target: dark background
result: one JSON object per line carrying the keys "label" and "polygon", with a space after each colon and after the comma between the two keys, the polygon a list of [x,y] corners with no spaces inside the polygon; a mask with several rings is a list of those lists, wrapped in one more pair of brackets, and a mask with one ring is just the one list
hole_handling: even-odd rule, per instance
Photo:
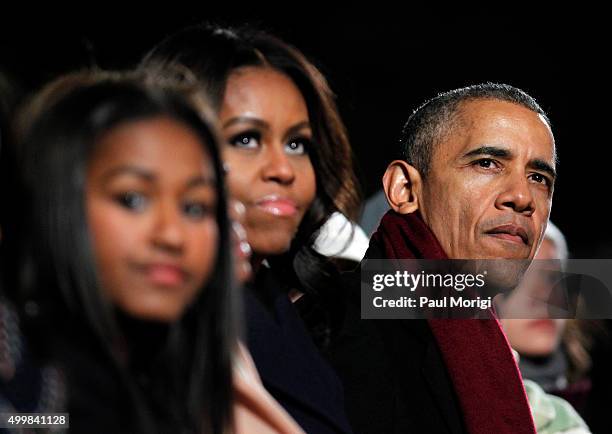
{"label": "dark background", "polygon": [[128,67],[164,36],[186,25],[206,21],[230,24],[248,22],[259,24],[297,46],[323,70],[338,96],[338,103],[350,134],[357,159],[364,196],[369,196],[380,187],[380,179],[403,124],[413,109],[438,92],[483,81],[500,81],[520,87],[538,99],[552,120],[561,162],[551,218],[566,234],[574,256],[583,258],[612,257],[612,232],[608,228],[609,146],[609,90],[610,25],[604,12],[596,10],[547,10],[521,9],[511,6],[479,10],[467,8],[448,10],[447,6],[432,4],[418,10],[405,5],[393,7],[318,6],[310,3],[288,2],[282,7],[264,9],[260,6],[244,7],[237,4],[193,7],[169,3],[162,9],[151,6],[128,12],[125,8],[106,3],[83,5],[66,12],[36,10],[0,14],[0,68],[10,75],[24,91],[33,90],[60,73],[94,64],[106,68]]}

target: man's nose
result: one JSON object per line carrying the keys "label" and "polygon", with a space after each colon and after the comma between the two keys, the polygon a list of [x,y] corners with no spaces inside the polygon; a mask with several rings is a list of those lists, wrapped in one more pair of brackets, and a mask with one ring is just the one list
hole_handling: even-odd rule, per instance
{"label": "man's nose", "polygon": [[284,144],[269,147],[265,155],[265,162],[262,171],[262,177],[267,181],[273,181],[285,185],[291,184],[295,178],[295,172],[289,156],[284,152]]}
{"label": "man's nose", "polygon": [[170,253],[178,253],[183,249],[185,237],[181,212],[175,201],[167,200],[162,200],[155,209],[155,221],[152,232],[152,240],[154,245]]}
{"label": "man's nose", "polygon": [[515,212],[530,216],[535,210],[535,203],[528,179],[525,174],[517,174],[507,178],[502,190],[497,198],[496,203],[496,208],[503,210],[511,209]]}

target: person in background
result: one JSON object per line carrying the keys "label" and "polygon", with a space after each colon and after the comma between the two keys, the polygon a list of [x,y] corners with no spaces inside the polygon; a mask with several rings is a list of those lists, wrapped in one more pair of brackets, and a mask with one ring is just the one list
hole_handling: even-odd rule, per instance
{"label": "person in background", "polygon": [[540,247],[535,257],[535,271],[527,275],[521,286],[507,296],[500,305],[501,323],[511,345],[520,355],[519,365],[523,378],[534,381],[547,393],[558,395],[569,401],[579,412],[583,411],[590,387],[590,381],[586,375],[590,366],[588,347],[589,338],[580,320],[550,317],[547,304],[553,293],[553,285],[557,280],[546,279],[547,274],[538,272],[538,264],[548,269],[556,265],[561,273],[565,269],[569,254],[566,239],[558,227],[549,221]]}
{"label": "person in background", "polygon": [[[503,318],[501,323],[512,346],[521,356],[519,366],[524,377],[535,381],[548,392],[560,391],[584,377],[589,368],[590,360],[586,346],[586,336],[580,332],[578,321],[559,318],[539,318],[523,319]],[[526,283],[532,284],[526,289],[520,288],[513,292],[502,304],[521,314],[520,308],[524,307],[522,312],[529,314],[531,305],[547,300],[551,292],[550,283],[542,279],[527,279]],[[557,259],[562,271],[568,258],[568,250],[565,238],[559,229],[549,221],[540,250],[534,259],[549,262]],[[525,307],[524,303],[532,303]]]}

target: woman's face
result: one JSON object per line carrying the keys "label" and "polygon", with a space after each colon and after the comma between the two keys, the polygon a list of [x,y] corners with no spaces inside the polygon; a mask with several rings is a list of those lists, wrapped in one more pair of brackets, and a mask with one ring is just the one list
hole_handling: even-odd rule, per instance
{"label": "woman's face", "polygon": [[[537,357],[547,356],[554,352],[560,343],[567,320],[559,318],[551,318],[548,312],[551,294],[554,283],[547,280],[543,272],[528,271],[522,285],[512,293],[504,303],[502,309],[504,313],[509,312],[510,318],[502,319],[501,323],[512,347],[522,355]],[[554,243],[545,237],[534,259],[548,261],[559,259],[559,253]],[[545,262],[546,268],[550,268],[549,262]],[[509,319],[513,318],[521,318],[521,317],[530,319]]]}
{"label": "woman's face", "polygon": [[220,114],[220,122],[225,143],[222,150],[225,165],[228,170],[228,184],[232,197],[242,202],[246,208],[244,222],[248,240],[255,254],[260,257],[280,254],[287,251],[302,219],[315,197],[316,191],[315,173],[308,153],[312,140],[312,131],[305,101],[299,90],[289,77],[273,69],[264,67],[243,67],[230,74]]}
{"label": "woman's face", "polygon": [[218,228],[216,220],[216,182],[212,165],[199,138],[188,126],[164,116],[122,124],[112,129],[99,140],[87,170],[86,207],[98,273],[103,290],[112,303],[127,313],[138,318],[168,322],[178,319],[209,277],[215,262],[218,239]]}

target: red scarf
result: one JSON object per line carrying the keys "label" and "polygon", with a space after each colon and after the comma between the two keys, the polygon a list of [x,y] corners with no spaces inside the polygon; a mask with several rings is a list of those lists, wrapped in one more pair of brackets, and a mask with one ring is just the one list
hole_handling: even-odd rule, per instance
{"label": "red scarf", "polygon": [[[536,431],[519,370],[507,340],[497,319],[491,313],[491,319],[429,319],[428,322],[439,347],[459,400],[467,430],[471,434],[535,434]],[[372,238],[372,242],[379,244],[383,249],[386,259],[444,259],[448,258],[435,236],[417,213],[403,215],[390,210],[382,219],[380,225]]]}

